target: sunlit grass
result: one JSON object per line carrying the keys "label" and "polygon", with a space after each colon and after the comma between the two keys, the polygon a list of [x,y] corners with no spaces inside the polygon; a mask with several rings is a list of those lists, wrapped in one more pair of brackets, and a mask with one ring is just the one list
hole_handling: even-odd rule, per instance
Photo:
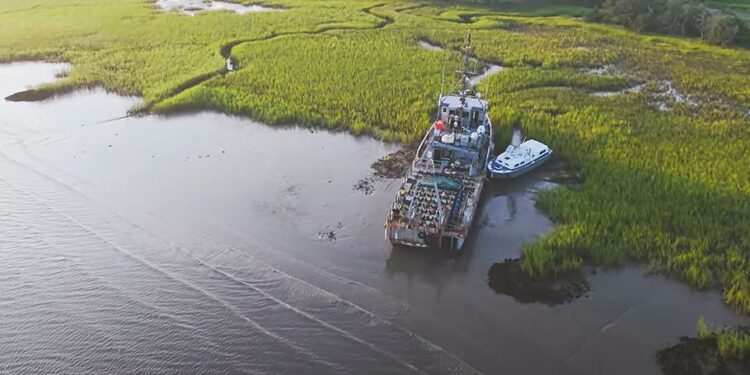
{"label": "sunlit grass", "polygon": [[716,339],[718,355],[726,359],[732,359],[745,362],[750,364],[750,332],[746,329],[733,329],[729,328],[719,329],[714,328],[708,325],[702,317],[697,324],[698,337],[702,339]]}

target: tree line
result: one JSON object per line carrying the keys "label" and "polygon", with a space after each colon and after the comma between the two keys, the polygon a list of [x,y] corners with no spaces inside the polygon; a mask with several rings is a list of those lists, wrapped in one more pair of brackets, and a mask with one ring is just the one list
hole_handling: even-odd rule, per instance
{"label": "tree line", "polygon": [[[622,25],[639,32],[652,32],[691,37],[698,37],[709,43],[725,46],[730,45],[750,45],[750,34],[744,21],[734,14],[720,9],[709,7],[704,1],[698,0],[603,0],[587,18],[591,21],[604,22]],[[580,0],[586,2],[590,0]]]}
{"label": "tree line", "polygon": [[545,0],[456,0],[455,2],[467,2],[500,5],[516,4],[561,5],[575,5],[595,8],[587,17],[588,21],[621,25],[639,32],[648,32],[699,38],[709,43],[723,46],[738,45],[750,48],[750,29],[747,23],[731,12],[713,6],[706,0]]}

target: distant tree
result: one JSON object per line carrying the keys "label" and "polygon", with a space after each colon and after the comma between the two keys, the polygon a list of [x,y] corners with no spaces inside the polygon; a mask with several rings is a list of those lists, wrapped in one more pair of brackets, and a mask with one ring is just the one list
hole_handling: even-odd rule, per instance
{"label": "distant tree", "polygon": [[703,26],[703,39],[710,43],[724,46],[736,42],[740,36],[744,26],[744,22],[736,16],[722,13],[716,13],[708,16]]}
{"label": "distant tree", "polygon": [[683,0],[667,0],[664,5],[663,12],[660,17],[659,23],[663,33],[685,36],[694,31],[695,28],[690,28],[691,24],[695,22],[695,12],[699,7],[697,3]]}
{"label": "distant tree", "polygon": [[731,44],[750,44],[750,32],[744,22],[736,16],[719,9],[712,9],[707,7],[704,0],[605,0],[600,7],[589,15],[588,19],[592,21],[618,24],[640,32],[655,32],[676,35],[698,37],[710,43],[725,46]]}
{"label": "distant tree", "polygon": [[703,19],[703,15],[707,14],[707,10],[701,2],[697,2],[686,9],[684,15],[685,26],[684,33],[681,35],[688,36],[702,36]]}
{"label": "distant tree", "polygon": [[657,12],[663,5],[664,0],[606,0],[602,5],[600,10],[604,19],[610,22],[623,25],[632,29],[639,31],[651,30],[655,25]]}

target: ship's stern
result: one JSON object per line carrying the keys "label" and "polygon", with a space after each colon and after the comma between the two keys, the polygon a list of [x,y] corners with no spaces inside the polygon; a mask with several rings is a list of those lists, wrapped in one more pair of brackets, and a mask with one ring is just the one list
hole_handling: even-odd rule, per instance
{"label": "ship's stern", "polygon": [[395,223],[387,222],[386,224],[385,235],[386,239],[394,246],[404,246],[424,248],[429,247],[427,235],[423,232],[401,225]]}

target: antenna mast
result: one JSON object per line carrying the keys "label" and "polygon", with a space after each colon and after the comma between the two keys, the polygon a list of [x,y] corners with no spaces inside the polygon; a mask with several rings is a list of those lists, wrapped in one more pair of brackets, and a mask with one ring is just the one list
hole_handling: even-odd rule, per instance
{"label": "antenna mast", "polygon": [[444,93],[444,89],[445,71],[446,62],[444,61],[442,69],[441,81],[440,92],[440,98],[442,98]]}
{"label": "antenna mast", "polygon": [[456,71],[460,78],[462,87],[460,95],[462,103],[465,102],[467,87],[470,81],[469,78],[470,72],[468,71],[471,52],[471,34],[470,29],[467,33],[463,59],[462,70]]}

